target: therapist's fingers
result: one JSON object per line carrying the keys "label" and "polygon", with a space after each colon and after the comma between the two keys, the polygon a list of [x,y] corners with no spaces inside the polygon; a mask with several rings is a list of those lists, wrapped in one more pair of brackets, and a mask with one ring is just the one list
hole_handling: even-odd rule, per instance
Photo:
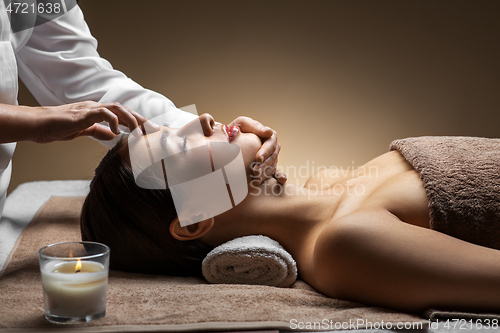
{"label": "therapist's fingers", "polygon": [[120,134],[119,125],[120,121],[119,116],[110,110],[109,108],[102,104],[96,103],[89,107],[78,106],[70,110],[70,114],[73,120],[72,124],[68,130],[72,130],[74,133],[88,129],[96,123],[103,122],[107,122],[111,130],[114,134]]}
{"label": "therapist's fingers", "polygon": [[252,170],[254,175],[259,182],[259,184],[266,179],[274,176],[279,182],[283,184],[286,180],[286,176],[284,177],[276,177],[278,157],[281,147],[281,145],[277,142],[277,147],[275,151],[262,163],[255,163]]}
{"label": "therapist's fingers", "polygon": [[97,124],[93,124],[93,125],[89,127],[84,130],[78,132],[61,139],[62,141],[71,140],[77,137],[83,136],[87,136],[92,137],[99,140],[105,140],[103,141],[112,140],[115,136],[115,134],[108,128],[104,126]]}
{"label": "therapist's fingers", "polygon": [[[81,111],[78,115],[80,119],[81,130],[92,125],[93,123],[106,121],[114,134],[119,134],[120,132],[118,125],[123,125],[128,127],[132,131],[142,124],[148,124],[148,132],[154,132],[160,128],[158,125],[154,124],[145,117],[126,107],[118,103],[112,103],[102,104],[94,102],[83,102],[83,103],[75,106],[72,110]],[[102,128],[96,133],[102,133]]]}
{"label": "therapist's fingers", "polygon": [[82,133],[78,136],[83,136],[83,135],[92,137],[99,140],[112,140],[115,136],[110,130],[110,129],[105,127],[98,124],[95,124],[81,132]]}
{"label": "therapist's fingers", "polygon": [[[110,126],[115,135],[119,133],[118,126],[119,124],[128,127],[132,131],[138,127],[138,126],[150,121],[145,117],[125,106],[118,103],[106,103],[102,104],[94,101],[85,101],[77,103],[67,105],[71,107],[70,111],[84,111],[94,113],[101,113],[105,114],[109,112],[103,109],[106,109],[117,117],[115,122],[114,118],[107,115],[107,119],[111,119]],[[155,130],[159,130],[159,126],[155,124],[151,126]]]}
{"label": "therapist's fingers", "polygon": [[279,183],[284,184],[287,178],[282,172],[276,175],[277,169],[278,157],[281,147],[282,146],[278,144],[276,151],[268,157],[264,163],[254,163],[252,170],[254,177],[254,181],[257,185],[261,183],[268,178],[273,177],[277,179]]}
{"label": "therapist's fingers", "polygon": [[[91,101],[81,102],[51,107],[41,107],[31,108],[29,112],[33,114],[33,137],[32,141],[39,143],[44,143],[61,140],[70,140],[79,136],[91,136],[101,140],[110,140],[120,133],[119,125],[124,124],[133,129],[144,123],[149,122],[146,118],[137,114],[131,110],[117,103],[103,104]],[[107,122],[110,128],[96,124],[102,122]]]}
{"label": "therapist's fingers", "polygon": [[131,132],[140,125],[148,121],[148,119],[127,107],[118,103],[109,103],[107,104],[102,104],[102,106],[106,108],[118,116],[119,124],[127,126]]}
{"label": "therapist's fingers", "polygon": [[238,117],[229,124],[228,123],[228,127],[234,126],[238,126],[242,132],[253,133],[260,137],[262,141],[269,139],[273,134],[273,130],[270,128],[261,124],[261,123],[249,117],[243,116]]}
{"label": "therapist's fingers", "polygon": [[239,127],[242,132],[253,133],[257,135],[264,143],[260,150],[256,153],[256,160],[258,163],[262,163],[268,159],[277,149],[277,133],[269,127],[263,125],[259,122],[249,117],[241,116],[238,117],[229,124],[228,127],[235,125]]}
{"label": "therapist's fingers", "polygon": [[79,116],[79,120],[76,127],[79,130],[83,130],[88,128],[94,124],[104,121],[108,123],[111,130],[114,134],[119,134],[120,132],[118,125],[119,125],[119,117],[114,113],[107,108],[103,106],[94,108],[86,112],[82,112]]}
{"label": "therapist's fingers", "polygon": [[279,152],[280,152],[281,146],[278,142],[277,134],[275,130],[270,130],[274,133],[269,138],[264,141],[262,146],[256,154],[256,160],[257,162],[266,166],[276,165]]}
{"label": "therapist's fingers", "polygon": [[[253,173],[256,177],[255,181],[260,183],[267,178],[271,177],[275,174],[277,165],[278,157],[281,147],[278,141],[276,132],[270,128],[251,118],[243,116],[240,116],[227,126],[231,126],[235,125],[239,127],[242,132],[250,132],[255,134],[260,137],[263,144],[256,154],[255,158],[256,162],[253,168]],[[282,176],[276,178],[282,184],[286,181],[286,177],[280,177]]]}
{"label": "therapist's fingers", "polygon": [[[62,134],[71,135],[86,129],[95,123],[104,121],[108,122],[110,129],[116,134],[121,133],[118,126],[120,122],[119,116],[110,110],[111,104],[107,104],[107,107],[103,104],[91,101],[85,101],[76,103],[59,106],[52,109],[52,111],[57,111],[52,115],[57,119],[53,119],[51,126],[53,128],[52,133],[58,141],[67,137]],[[66,122],[68,127],[66,130],[60,127]],[[116,108],[115,102],[112,107]]]}
{"label": "therapist's fingers", "polygon": [[287,177],[285,173],[281,170],[277,169],[275,173],[274,174],[274,178],[282,185],[286,183],[287,179]]}

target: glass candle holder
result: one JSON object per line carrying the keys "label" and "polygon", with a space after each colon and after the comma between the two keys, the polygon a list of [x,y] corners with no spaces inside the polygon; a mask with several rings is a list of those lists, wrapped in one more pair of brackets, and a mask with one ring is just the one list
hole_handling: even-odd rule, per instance
{"label": "glass candle holder", "polygon": [[45,316],[50,322],[61,323],[85,322],[104,317],[106,308],[106,300],[109,265],[109,256],[110,250],[108,246],[98,243],[81,241],[83,242],[68,242],[49,245],[39,250],[39,257],[44,299]]}

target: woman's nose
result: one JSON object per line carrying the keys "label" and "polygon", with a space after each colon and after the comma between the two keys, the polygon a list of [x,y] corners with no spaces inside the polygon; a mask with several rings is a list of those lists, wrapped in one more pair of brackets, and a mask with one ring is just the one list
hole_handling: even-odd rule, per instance
{"label": "woman's nose", "polygon": [[210,114],[206,113],[202,114],[199,118],[203,132],[206,137],[210,137],[214,134],[214,130],[215,120]]}
{"label": "woman's nose", "polygon": [[200,116],[187,124],[179,130],[179,136],[187,136],[191,134],[199,133],[200,129],[200,125],[202,130],[205,137],[208,137],[214,134],[214,126],[215,122],[213,117],[210,114],[206,113]]}

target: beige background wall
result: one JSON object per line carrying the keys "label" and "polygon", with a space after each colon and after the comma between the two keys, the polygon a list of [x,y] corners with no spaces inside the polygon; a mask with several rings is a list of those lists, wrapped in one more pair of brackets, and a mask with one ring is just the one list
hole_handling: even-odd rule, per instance
{"label": "beige background wall", "polygon": [[[250,1],[110,0],[81,0],[80,4],[93,34],[99,41],[99,52],[117,68],[144,86],[166,95],[179,107],[196,103],[199,113],[210,112],[217,120],[228,123],[238,115],[248,115],[277,130],[283,147],[279,163],[284,166],[358,166],[384,152],[393,139],[421,135],[459,135],[500,137],[500,1],[333,1],[254,0]],[[91,179],[94,169],[104,152],[100,145],[86,137],[70,142],[39,145],[21,142],[14,157],[14,170],[11,189],[25,181],[48,179]],[[36,103],[25,89],[20,90],[20,104]],[[294,178],[293,170],[289,169],[289,177]]]}

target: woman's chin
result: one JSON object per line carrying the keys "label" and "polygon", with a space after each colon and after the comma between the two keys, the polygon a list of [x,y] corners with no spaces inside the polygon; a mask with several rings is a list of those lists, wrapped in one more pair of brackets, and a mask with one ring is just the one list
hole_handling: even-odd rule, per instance
{"label": "woman's chin", "polygon": [[256,154],[261,147],[262,143],[259,137],[254,134],[250,133],[239,133],[232,143],[236,144],[240,147],[244,161],[245,166],[251,171],[251,168],[254,166]]}

